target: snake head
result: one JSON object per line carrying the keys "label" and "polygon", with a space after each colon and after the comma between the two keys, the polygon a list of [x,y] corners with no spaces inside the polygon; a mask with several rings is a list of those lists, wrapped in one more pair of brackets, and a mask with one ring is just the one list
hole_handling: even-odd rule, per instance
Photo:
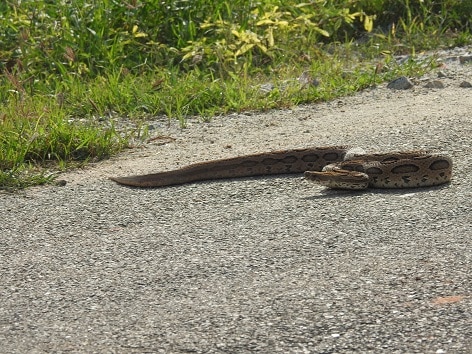
{"label": "snake head", "polygon": [[367,188],[370,180],[368,174],[361,172],[344,170],[340,169],[336,169],[334,170],[326,171],[322,172],[310,171],[306,171],[304,174],[305,179],[309,180],[329,188],[336,189],[359,190]]}

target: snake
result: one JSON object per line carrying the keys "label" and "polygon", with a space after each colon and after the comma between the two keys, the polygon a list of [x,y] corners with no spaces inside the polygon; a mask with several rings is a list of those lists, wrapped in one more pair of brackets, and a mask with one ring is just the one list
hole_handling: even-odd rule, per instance
{"label": "snake", "polygon": [[311,181],[331,189],[362,190],[368,188],[405,188],[428,187],[444,184],[450,182],[452,177],[452,158],[445,154],[424,150],[396,151],[384,153],[365,153],[362,149],[345,146],[326,146],[283,150],[240,156],[229,158],[196,163],[178,169],[150,174],[121,177],[111,177],[110,179],[122,185],[133,187],[161,187],[210,180],[282,174],[303,173],[306,180]]}

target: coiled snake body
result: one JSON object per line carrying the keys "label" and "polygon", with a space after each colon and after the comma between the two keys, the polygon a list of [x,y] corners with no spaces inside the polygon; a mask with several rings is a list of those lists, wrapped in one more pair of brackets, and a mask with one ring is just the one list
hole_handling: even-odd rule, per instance
{"label": "coiled snake body", "polygon": [[355,190],[369,188],[403,188],[435,186],[449,182],[452,177],[452,160],[449,156],[425,151],[412,151],[366,154],[356,149],[351,149],[346,146],[333,146],[286,150],[256,154],[193,164],[176,170],[144,175],[110,178],[119,184],[136,187],[159,187],[208,180],[277,174],[304,173],[305,178],[330,188]]}

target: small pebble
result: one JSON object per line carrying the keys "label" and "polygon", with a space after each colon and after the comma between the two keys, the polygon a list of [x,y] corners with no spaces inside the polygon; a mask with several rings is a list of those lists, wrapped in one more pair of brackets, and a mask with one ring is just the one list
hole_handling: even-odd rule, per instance
{"label": "small pebble", "polygon": [[472,55],[467,55],[469,56],[461,56],[459,57],[459,61],[462,65],[463,64],[467,63],[472,62]]}
{"label": "small pebble", "polygon": [[447,78],[447,75],[442,71],[438,71],[437,75],[439,79],[440,78]]}
{"label": "small pebble", "polygon": [[445,87],[443,83],[442,82],[438,80],[434,80],[427,83],[424,87],[427,88],[443,88]]}

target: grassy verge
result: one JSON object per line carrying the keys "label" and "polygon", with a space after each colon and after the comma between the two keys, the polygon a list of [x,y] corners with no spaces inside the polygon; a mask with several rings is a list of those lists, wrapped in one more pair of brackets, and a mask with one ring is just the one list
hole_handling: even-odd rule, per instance
{"label": "grassy verge", "polygon": [[230,111],[263,110],[325,100],[352,93],[400,75],[418,76],[435,66],[435,62],[410,60],[399,66],[394,59],[395,54],[409,54],[441,46],[455,46],[470,43],[472,1],[342,0],[304,2],[275,0],[255,1],[244,0],[224,1],[198,0],[189,5],[188,1],[162,0],[117,2],[92,0],[56,1],[5,1],[0,6],[0,189],[20,188],[53,180],[55,171],[107,157],[123,149],[138,132],[125,127],[141,126],[148,117],[164,116],[179,120],[183,128],[187,117],[196,115],[206,119]]}

